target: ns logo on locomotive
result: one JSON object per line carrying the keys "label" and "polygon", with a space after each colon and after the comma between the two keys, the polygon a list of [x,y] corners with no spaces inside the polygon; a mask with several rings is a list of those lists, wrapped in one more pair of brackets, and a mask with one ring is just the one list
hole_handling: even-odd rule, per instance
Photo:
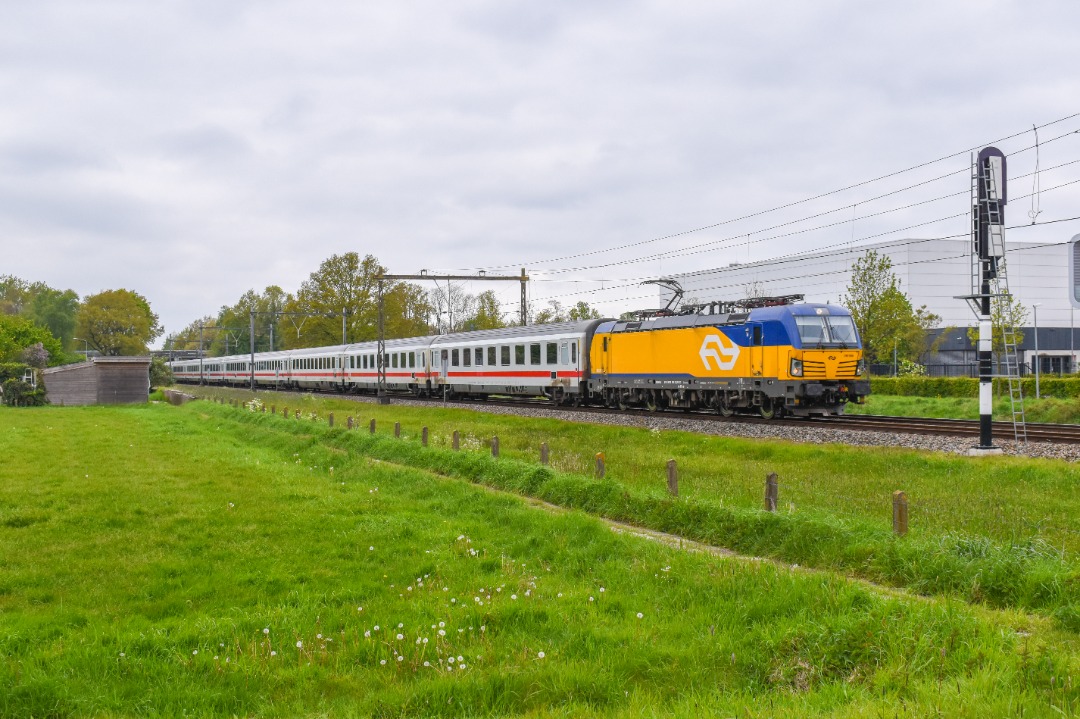
{"label": "ns logo on locomotive", "polygon": [[796,302],[800,295],[684,308],[681,312],[642,317],[639,321],[606,319],[498,329],[386,341],[386,351],[380,361],[375,342],[271,352],[246,355],[170,362],[178,381],[266,388],[374,392],[378,389],[379,361],[385,369],[385,389],[417,396],[485,398],[495,396],[548,399],[557,404],[596,404],[624,408],[705,410],[725,415],[749,411],[765,417],[841,414],[847,402],[861,403],[870,392],[860,339],[849,311],[841,306]]}

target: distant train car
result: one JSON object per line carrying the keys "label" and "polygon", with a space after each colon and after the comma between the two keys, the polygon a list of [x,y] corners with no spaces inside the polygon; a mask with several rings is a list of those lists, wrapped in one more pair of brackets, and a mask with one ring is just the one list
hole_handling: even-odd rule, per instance
{"label": "distant train car", "polygon": [[447,335],[433,338],[431,344],[432,392],[455,396],[468,396],[482,398],[491,395],[546,397],[558,403],[578,401],[589,371],[587,349],[600,319],[544,325],[520,326]]}
{"label": "distant train car", "polygon": [[837,305],[787,304],[724,314],[689,314],[634,321],[607,322],[596,329],[591,349],[592,373],[588,380],[589,392],[609,406],[659,408],[710,409],[725,415],[750,409],[769,419],[777,415],[841,414],[847,401],[860,402],[869,392],[869,381],[861,379],[864,369],[860,340],[849,311]]}

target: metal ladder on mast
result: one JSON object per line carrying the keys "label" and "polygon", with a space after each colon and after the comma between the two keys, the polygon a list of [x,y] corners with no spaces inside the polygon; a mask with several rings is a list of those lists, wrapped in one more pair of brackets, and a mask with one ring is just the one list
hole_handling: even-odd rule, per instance
{"label": "metal ladder on mast", "polygon": [[[1015,441],[1027,443],[1026,424],[1019,358],[1017,347],[1017,329],[1013,323],[1010,312],[1000,311],[999,315],[1004,357],[998,362],[999,378],[1005,380],[1009,389],[1010,409]],[[1007,266],[1005,255],[1004,230],[1000,215],[1000,205],[995,201],[986,200],[980,210],[985,212],[988,220],[989,242],[992,255],[1000,258],[997,262],[995,274],[990,283],[992,309],[995,304],[1001,303],[1007,307],[1012,298],[1008,287]],[[983,197],[995,199],[998,195],[993,172],[982,173],[977,166],[972,180],[984,183]],[[974,292],[980,289],[978,281],[978,258],[974,263],[972,279]]]}

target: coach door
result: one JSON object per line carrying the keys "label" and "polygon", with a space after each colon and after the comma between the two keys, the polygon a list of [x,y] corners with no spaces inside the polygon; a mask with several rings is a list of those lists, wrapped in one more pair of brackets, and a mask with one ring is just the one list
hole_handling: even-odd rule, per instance
{"label": "coach door", "polygon": [[764,352],[763,345],[763,326],[759,323],[748,323],[747,328],[750,347],[750,363],[751,375],[755,377],[760,377],[763,373]]}

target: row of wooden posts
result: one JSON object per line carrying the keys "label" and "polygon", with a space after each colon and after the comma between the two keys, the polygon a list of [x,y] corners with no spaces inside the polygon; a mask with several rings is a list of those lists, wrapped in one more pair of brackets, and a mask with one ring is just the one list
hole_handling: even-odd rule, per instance
{"label": "row of wooden posts", "polygon": [[[902,536],[908,534],[908,501],[904,491],[897,491],[892,494],[893,530],[895,534]],[[776,513],[779,499],[779,485],[777,473],[768,473],[765,482],[764,510]],[[666,465],[667,490],[673,496],[678,496],[678,472],[676,460],[671,458]],[[605,455],[602,451],[595,454],[595,477],[602,480],[606,473]],[[544,466],[549,464],[549,448],[547,443],[541,443],[540,448],[540,461]],[[499,439],[497,435],[491,439],[491,452],[493,457],[499,457],[500,451]],[[456,430],[452,433],[451,446],[454,451],[460,450],[460,432]],[[428,427],[424,426],[421,430],[421,442],[423,447],[428,447],[429,435]],[[394,422],[394,438],[401,438],[401,422]],[[376,434],[376,419],[372,418],[369,423],[369,434]],[[353,416],[347,416],[346,427],[350,430],[355,428]],[[241,400],[231,399],[227,402],[233,406],[243,406]],[[328,413],[328,427],[334,427],[334,414]],[[286,418],[290,417],[289,408],[284,406],[282,416]],[[301,410],[295,409],[295,418],[299,420],[302,416]],[[271,405],[270,413],[277,415],[276,406]],[[265,404],[261,410],[264,414],[266,410]],[[214,399],[219,402],[226,401],[219,398]]]}

